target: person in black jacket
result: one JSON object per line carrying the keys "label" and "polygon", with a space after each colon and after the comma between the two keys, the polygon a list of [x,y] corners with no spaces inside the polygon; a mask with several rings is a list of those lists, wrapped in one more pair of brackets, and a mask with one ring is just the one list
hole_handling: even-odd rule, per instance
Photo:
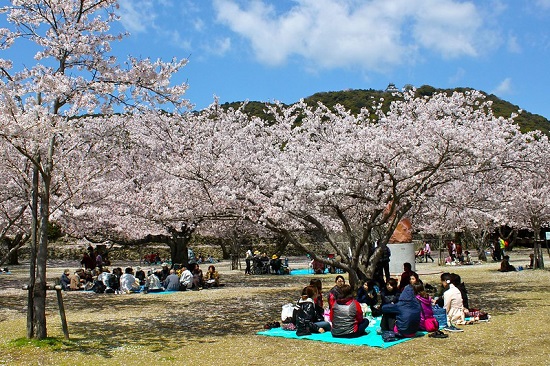
{"label": "person in black jacket", "polygon": [[375,288],[373,281],[365,281],[362,286],[358,288],[356,300],[361,304],[366,304],[370,309],[373,316],[377,316],[381,315],[380,307],[378,304],[378,293]]}
{"label": "person in black jacket", "polygon": [[322,319],[320,319],[316,310],[315,304],[313,299],[317,296],[317,290],[315,286],[309,286],[304,289],[303,294],[298,303],[298,309],[296,312],[296,334],[299,336],[309,335],[312,333],[323,333],[331,329],[330,324]]}
{"label": "person in black jacket", "polygon": [[[394,304],[398,302],[401,293],[398,289],[398,284],[396,279],[390,278],[386,284],[385,288],[382,288],[380,293],[381,297],[381,305],[383,306],[387,304]],[[382,315],[381,324],[381,329],[384,331],[388,331],[393,330],[395,323],[395,314],[386,313]]]}

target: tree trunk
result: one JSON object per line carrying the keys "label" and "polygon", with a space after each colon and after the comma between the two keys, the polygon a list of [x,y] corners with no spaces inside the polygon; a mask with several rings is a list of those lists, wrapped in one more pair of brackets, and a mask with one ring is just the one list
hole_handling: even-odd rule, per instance
{"label": "tree trunk", "polygon": [[171,244],[170,244],[172,264],[181,264],[187,267],[189,259],[188,252],[188,245],[189,239],[184,235],[178,235],[174,237]]}
{"label": "tree trunk", "polygon": [[540,236],[540,226],[536,225],[535,224],[533,228],[534,232],[534,252],[533,269],[544,269],[543,252],[542,252]]}
{"label": "tree trunk", "polygon": [[34,327],[35,320],[34,311],[34,291],[36,275],[36,256],[38,244],[38,231],[39,227],[38,214],[38,200],[39,174],[37,165],[39,161],[39,157],[36,157],[36,163],[33,169],[32,198],[32,209],[31,207],[32,214],[31,235],[30,258],[28,292],[27,305],[27,337],[30,339],[35,337]]}
{"label": "tree trunk", "polygon": [[9,265],[19,265],[18,258],[18,249],[22,240],[22,234],[20,233],[16,235],[16,237],[12,240],[8,239],[7,242],[8,250],[9,250],[8,254],[7,263]]}
{"label": "tree trunk", "polygon": [[[14,240],[10,240],[9,238],[5,238],[5,240],[9,249],[8,253],[4,257],[0,259],[0,266],[4,264],[7,260],[9,264],[18,265],[18,256],[17,251],[28,241],[29,237],[27,234],[23,238],[23,234],[18,234]],[[16,263],[12,263],[11,259],[14,255],[15,252],[15,258]]]}
{"label": "tree trunk", "polygon": [[48,242],[47,231],[49,220],[49,202],[50,184],[51,178],[49,170],[47,167],[42,175],[42,181],[43,185],[40,197],[40,237],[36,260],[36,280],[33,293],[34,311],[35,338],[39,339],[43,339],[47,337],[46,318],[46,286],[47,250]]}
{"label": "tree trunk", "polygon": [[222,252],[222,257],[225,261],[226,260],[231,258],[231,255],[227,248],[227,246],[224,240],[220,239],[218,242],[221,248]]}

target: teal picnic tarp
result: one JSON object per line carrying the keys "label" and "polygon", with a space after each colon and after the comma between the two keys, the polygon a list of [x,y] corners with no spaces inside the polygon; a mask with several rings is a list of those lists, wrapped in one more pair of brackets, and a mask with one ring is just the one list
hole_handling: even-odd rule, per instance
{"label": "teal picnic tarp", "polygon": [[[304,339],[332,343],[361,346],[367,346],[385,348],[410,340],[412,338],[407,338],[399,339],[393,342],[384,342],[381,335],[377,334],[376,330],[379,326],[380,318],[374,318],[367,328],[368,334],[357,338],[336,338],[332,336],[330,332],[312,334],[305,336],[297,336],[295,331],[288,331],[281,328],[274,328],[256,333],[259,335],[274,337],[280,337],[292,339]],[[423,336],[426,333],[418,332],[417,337]]]}

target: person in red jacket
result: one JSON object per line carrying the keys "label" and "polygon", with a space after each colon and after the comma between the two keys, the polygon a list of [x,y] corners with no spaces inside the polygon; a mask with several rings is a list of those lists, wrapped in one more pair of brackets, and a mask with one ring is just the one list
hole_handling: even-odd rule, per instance
{"label": "person in red jacket", "polygon": [[341,295],[339,299],[337,299],[330,311],[330,319],[332,323],[332,328],[331,332],[333,337],[340,338],[355,338],[366,334],[365,330],[369,323],[368,319],[363,318],[362,310],[360,305],[353,297],[353,291],[350,285],[343,285],[341,288]]}

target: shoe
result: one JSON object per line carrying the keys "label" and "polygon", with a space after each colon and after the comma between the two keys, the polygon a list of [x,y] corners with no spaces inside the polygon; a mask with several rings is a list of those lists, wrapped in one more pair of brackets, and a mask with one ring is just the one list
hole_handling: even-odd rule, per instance
{"label": "shoe", "polygon": [[443,330],[451,332],[462,332],[465,330],[456,327],[452,325],[446,327],[444,327]]}
{"label": "shoe", "polygon": [[429,337],[436,338],[448,338],[448,335],[438,330],[434,332],[429,334]]}

